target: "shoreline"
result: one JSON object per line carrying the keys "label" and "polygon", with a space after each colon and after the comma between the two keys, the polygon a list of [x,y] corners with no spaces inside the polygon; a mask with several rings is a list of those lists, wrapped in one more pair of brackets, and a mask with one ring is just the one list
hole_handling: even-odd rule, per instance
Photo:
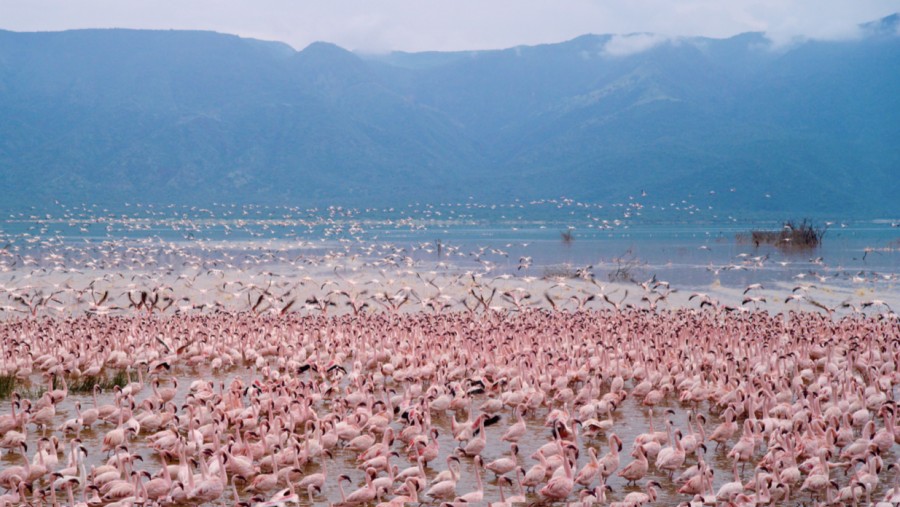
{"label": "shoreline", "polygon": [[[290,302],[289,312],[317,312],[325,303],[330,313],[350,312],[352,305],[367,304],[365,311],[390,311],[395,305],[400,312],[466,311],[474,307],[504,312],[528,308],[569,311],[632,308],[652,310],[715,307],[737,312],[763,310],[769,313],[800,312],[828,312],[836,315],[891,313],[900,309],[900,293],[892,283],[855,285],[781,282],[751,285],[743,288],[714,283],[706,285],[678,288],[655,278],[640,283],[599,281],[595,278],[514,276],[507,274],[492,275],[470,271],[420,271],[410,268],[375,269],[357,260],[343,265],[269,265],[255,273],[221,266],[160,275],[150,270],[61,270],[45,272],[15,270],[0,274],[0,316],[54,315],[62,317],[84,313],[122,314],[151,309],[158,314],[189,313],[216,309],[235,312],[247,310],[281,312]],[[141,292],[149,299],[141,305]]]}

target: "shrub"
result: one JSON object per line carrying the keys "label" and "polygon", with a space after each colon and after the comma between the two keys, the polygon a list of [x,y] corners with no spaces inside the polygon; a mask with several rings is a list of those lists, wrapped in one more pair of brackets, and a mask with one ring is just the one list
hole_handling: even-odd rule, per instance
{"label": "shrub", "polygon": [[[827,228],[814,225],[810,219],[804,219],[798,223],[792,220],[786,221],[780,231],[753,230],[750,234],[750,239],[756,247],[764,244],[769,244],[781,249],[790,250],[804,250],[817,248],[821,243]],[[746,238],[739,235],[738,241]]]}
{"label": "shrub", "polygon": [[16,379],[14,375],[2,375],[0,378],[0,399],[6,399],[11,395],[15,388],[16,383]]}

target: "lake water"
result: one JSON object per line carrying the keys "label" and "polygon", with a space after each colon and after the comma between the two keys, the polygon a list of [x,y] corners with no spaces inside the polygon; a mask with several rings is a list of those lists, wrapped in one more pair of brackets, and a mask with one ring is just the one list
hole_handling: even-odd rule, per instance
{"label": "lake water", "polygon": [[[714,283],[738,287],[751,283],[779,282],[895,284],[900,263],[900,228],[896,219],[821,220],[813,223],[827,229],[819,248],[788,250],[737,239],[753,230],[780,230],[780,221],[691,216],[684,212],[676,220],[637,215],[630,208],[541,203],[506,207],[445,205],[382,210],[260,208],[223,206],[214,210],[133,208],[122,214],[89,209],[29,215],[11,215],[0,223],[0,240],[7,251],[33,257],[38,264],[54,254],[81,263],[116,250],[125,259],[139,250],[156,253],[157,261],[177,264],[186,255],[208,259],[254,257],[254,262],[303,257],[332,259],[331,253],[378,261],[388,256],[418,270],[450,269],[537,276],[567,273],[589,266],[599,281],[624,268],[635,281],[654,277],[688,288]],[[571,234],[571,241],[562,241],[564,230]]]}

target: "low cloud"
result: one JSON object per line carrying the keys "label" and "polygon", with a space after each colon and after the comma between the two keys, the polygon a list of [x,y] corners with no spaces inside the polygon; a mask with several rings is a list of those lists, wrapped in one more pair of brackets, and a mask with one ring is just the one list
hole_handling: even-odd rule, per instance
{"label": "low cloud", "polygon": [[533,0],[458,0],[451,2],[424,2],[420,0],[336,0],[328,2],[288,0],[165,0],[143,1],[103,0],[0,0],[0,29],[19,31],[41,31],[80,28],[137,28],[210,30],[285,42],[300,50],[315,41],[332,42],[347,49],[370,52],[497,49],[564,41],[586,34],[633,34],[613,37],[599,56],[616,57],[639,53],[682,37],[701,36],[721,39],[745,32],[765,32],[776,49],[804,39],[828,40],[852,37],[859,24],[877,20],[898,10],[898,0],[560,0],[553,2]]}
{"label": "low cloud", "polygon": [[613,36],[603,47],[602,52],[605,56],[618,57],[627,56],[643,52],[670,41],[670,37],[658,34],[640,33],[639,34],[617,35]]}

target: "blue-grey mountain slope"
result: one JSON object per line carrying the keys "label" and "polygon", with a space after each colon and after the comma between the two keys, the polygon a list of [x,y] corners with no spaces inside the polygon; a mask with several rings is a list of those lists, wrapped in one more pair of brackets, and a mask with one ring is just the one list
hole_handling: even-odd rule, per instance
{"label": "blue-grey mountain slope", "polygon": [[[862,26],[860,38],[840,41],[804,41],[776,48],[760,34],[746,34],[723,40],[696,38],[665,39],[648,34],[582,37],[561,43],[496,51],[357,55],[323,42],[297,52],[285,45],[208,32],[105,30],[33,33],[0,32],[0,181],[5,206],[14,207],[54,199],[91,202],[232,202],[381,204],[468,198],[499,200],[565,195],[590,200],[622,199],[645,191],[657,203],[699,197],[720,210],[793,214],[829,212],[862,215],[897,214],[900,182],[900,39],[897,15]],[[644,41],[649,47],[628,53],[628,44]]]}

